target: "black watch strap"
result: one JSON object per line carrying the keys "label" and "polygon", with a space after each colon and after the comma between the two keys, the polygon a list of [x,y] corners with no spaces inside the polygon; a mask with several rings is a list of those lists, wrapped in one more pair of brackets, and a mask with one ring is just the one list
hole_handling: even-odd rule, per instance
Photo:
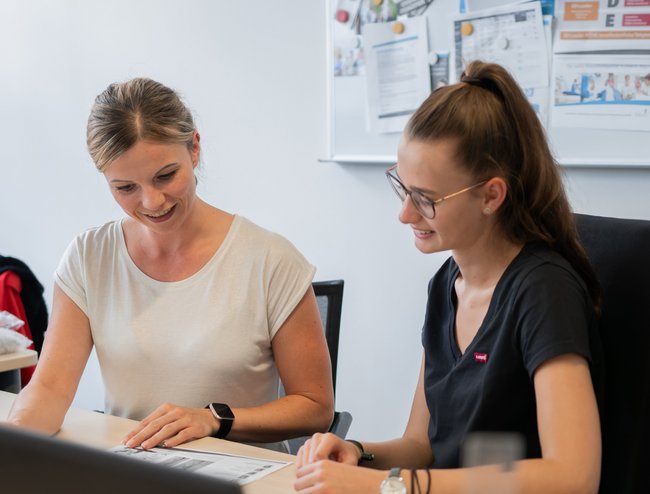
{"label": "black watch strap", "polygon": [[219,429],[213,434],[213,437],[220,438],[226,438],[232,427],[235,418],[231,408],[227,404],[221,403],[211,403],[206,406],[219,421],[220,425]]}
{"label": "black watch strap", "polygon": [[358,441],[350,439],[347,439],[347,441],[353,444],[359,449],[361,454],[358,461],[358,465],[365,461],[370,461],[374,460],[375,456],[373,453],[369,453],[365,452],[363,445]]}

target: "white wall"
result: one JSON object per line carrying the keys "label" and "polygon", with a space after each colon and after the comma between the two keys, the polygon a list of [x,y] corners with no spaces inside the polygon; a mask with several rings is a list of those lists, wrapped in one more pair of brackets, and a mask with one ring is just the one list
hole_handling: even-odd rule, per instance
{"label": "white wall", "polygon": [[[0,253],[24,259],[47,287],[46,298],[51,298],[52,274],[66,245],[78,232],[122,215],[85,151],[85,122],[94,97],[111,82],[138,76],[149,76],[179,90],[195,113],[203,144],[203,167],[199,193],[218,207],[244,215],[261,225],[285,235],[318,267],[317,279],[343,278],[346,282],[340,348],[337,408],[351,411],[355,419],[349,436],[367,439],[382,439],[401,434],[406,421],[420,361],[420,334],[428,281],[446,255],[425,256],[415,251],[409,229],[397,222],[398,202],[386,184],[382,166],[322,164],[317,159],[325,155],[325,8],[322,0],[286,0],[247,2],[203,0],[2,0],[0,8]],[[650,219],[650,170],[582,169],[567,170],[567,182],[575,210],[596,214]],[[102,407],[101,379],[92,360],[77,394],[76,405],[91,408]]]}

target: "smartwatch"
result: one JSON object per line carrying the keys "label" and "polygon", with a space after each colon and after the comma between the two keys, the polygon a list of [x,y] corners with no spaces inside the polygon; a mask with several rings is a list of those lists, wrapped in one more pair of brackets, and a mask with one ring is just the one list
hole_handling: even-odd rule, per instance
{"label": "smartwatch", "polygon": [[391,469],[388,477],[383,481],[380,486],[380,494],[407,494],[407,490],[406,485],[403,479],[400,475],[401,468],[395,467]]}
{"label": "smartwatch", "polygon": [[231,409],[227,404],[221,403],[211,403],[206,406],[219,421],[220,425],[219,429],[213,434],[213,437],[220,438],[225,438],[231,430],[235,417]]}

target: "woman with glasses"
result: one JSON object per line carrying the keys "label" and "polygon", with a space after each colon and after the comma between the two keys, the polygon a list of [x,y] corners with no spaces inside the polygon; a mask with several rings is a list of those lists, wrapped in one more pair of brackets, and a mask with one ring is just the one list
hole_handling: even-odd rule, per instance
{"label": "woman with glasses", "polygon": [[491,491],[487,484],[475,492],[565,493],[596,493],[599,483],[601,449],[599,417],[596,394],[600,362],[597,330],[599,295],[596,279],[580,244],[557,164],[551,155],[541,123],[514,79],[499,65],[474,62],[468,65],[459,83],[435,90],[410,119],[398,149],[398,163],[387,170],[388,181],[403,203],[398,219],[412,229],[415,245],[423,254],[451,250],[451,255],[430,282],[422,337],[423,353],[421,372],[404,436],[387,442],[344,441],[329,434],[315,434],[298,453],[295,487],[298,492],[376,493],[405,492],[461,493],[477,475],[489,478],[504,466],[464,467],[462,452],[466,440],[475,432],[504,432],[524,439],[522,458],[511,465],[518,491]]}
{"label": "woman with glasses", "polygon": [[[256,444],[287,452],[285,439],[328,429],[333,417],[333,395],[329,356],[311,283],[315,269],[286,239],[260,228],[245,218],[213,207],[198,196],[195,173],[200,159],[200,139],[190,112],[174,91],[151,79],[136,79],[111,85],[96,98],[87,124],[87,142],[90,154],[126,217],[82,233],[70,244],[56,271],[52,314],[44,349],[33,378],[16,400],[8,421],[53,433],[57,431],[72,400],[91,349],[95,347],[105,386],[105,412],[142,421],[123,440],[128,447],[172,446],[208,435]],[[278,399],[280,376],[286,395]]]}

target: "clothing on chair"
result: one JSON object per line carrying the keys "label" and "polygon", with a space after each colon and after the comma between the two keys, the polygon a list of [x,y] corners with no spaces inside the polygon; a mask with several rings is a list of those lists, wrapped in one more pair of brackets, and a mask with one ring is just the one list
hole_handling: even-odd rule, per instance
{"label": "clothing on chair", "polygon": [[[0,256],[0,310],[6,310],[25,322],[25,325],[18,331],[34,342],[30,347],[34,349],[40,354],[47,325],[48,319],[47,307],[43,298],[43,287],[26,264],[20,260],[10,257]],[[21,381],[22,387],[28,383],[36,367],[34,366],[21,369]]]}

